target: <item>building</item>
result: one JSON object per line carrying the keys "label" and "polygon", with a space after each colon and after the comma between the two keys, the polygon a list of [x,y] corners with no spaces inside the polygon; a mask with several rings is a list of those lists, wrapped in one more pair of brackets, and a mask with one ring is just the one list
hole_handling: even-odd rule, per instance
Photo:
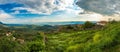
{"label": "building", "polygon": [[102,25],[103,26],[109,23],[106,21],[100,21],[96,23],[98,24],[96,25]]}
{"label": "building", "polygon": [[11,32],[7,32],[6,35],[7,36],[11,36],[13,34]]}

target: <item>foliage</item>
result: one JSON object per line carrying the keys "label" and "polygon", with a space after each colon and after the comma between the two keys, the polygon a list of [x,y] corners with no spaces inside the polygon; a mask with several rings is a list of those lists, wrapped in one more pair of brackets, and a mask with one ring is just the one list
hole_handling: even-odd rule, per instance
{"label": "foliage", "polygon": [[83,24],[82,28],[83,27],[85,29],[87,28],[91,28],[95,25],[91,22],[87,21]]}
{"label": "foliage", "polygon": [[20,51],[23,52],[27,52],[28,51],[28,47],[27,49],[26,45],[22,45],[16,41],[11,40],[11,37],[2,37],[0,40],[0,52],[9,52],[7,51],[12,52],[16,52]]}
{"label": "foliage", "polygon": [[44,48],[44,45],[40,42],[32,42],[29,46],[30,52],[43,52]]}
{"label": "foliage", "polygon": [[[42,27],[37,27],[40,28],[36,30],[36,26],[34,30],[31,25],[31,29],[23,28],[22,29],[16,28],[12,27],[14,28],[12,29],[10,31],[9,28],[10,27],[0,27],[1,28],[0,33],[1,34],[3,34],[0,37],[0,52],[20,52],[18,51],[23,52],[97,52],[95,51],[100,52],[120,52],[120,24],[119,22],[109,23],[101,29],[102,28],[90,30],[88,29],[94,27],[94,24],[90,22],[87,22],[82,26],[83,27],[79,26],[80,28],[76,28],[78,27],[75,25],[61,26],[60,25],[61,29],[59,29],[64,31],[56,31],[60,33],[54,33],[54,31],[49,31],[49,33],[48,33],[41,31],[40,32],[41,28]],[[22,44],[20,43],[16,40],[12,40],[12,37],[16,37],[14,38],[18,39],[20,38],[25,40],[26,41]],[[12,35],[10,36],[6,36],[5,34],[8,30],[11,32],[12,32]],[[80,29],[83,28],[87,29],[85,30],[77,30],[75,29]],[[13,29],[15,30],[15,32],[13,33]],[[50,26],[49,26],[47,27],[52,27]],[[23,30],[24,29],[26,30]],[[26,31],[27,30],[29,31]]]}

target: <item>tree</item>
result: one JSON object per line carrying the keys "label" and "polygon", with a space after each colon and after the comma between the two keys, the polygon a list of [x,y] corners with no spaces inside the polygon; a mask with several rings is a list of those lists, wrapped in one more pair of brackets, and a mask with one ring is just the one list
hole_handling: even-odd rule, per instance
{"label": "tree", "polygon": [[96,24],[91,23],[93,22],[86,21],[83,25],[82,28],[86,29],[87,28],[91,28]]}
{"label": "tree", "polygon": [[112,23],[116,23],[117,21],[113,19],[114,20],[108,22]]}

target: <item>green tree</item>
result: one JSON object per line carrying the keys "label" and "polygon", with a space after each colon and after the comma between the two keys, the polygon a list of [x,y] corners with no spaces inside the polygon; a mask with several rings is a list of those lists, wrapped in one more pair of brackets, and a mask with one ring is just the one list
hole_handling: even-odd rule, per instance
{"label": "green tree", "polygon": [[86,29],[87,28],[91,28],[96,24],[91,23],[93,22],[86,21],[83,25],[82,28]]}

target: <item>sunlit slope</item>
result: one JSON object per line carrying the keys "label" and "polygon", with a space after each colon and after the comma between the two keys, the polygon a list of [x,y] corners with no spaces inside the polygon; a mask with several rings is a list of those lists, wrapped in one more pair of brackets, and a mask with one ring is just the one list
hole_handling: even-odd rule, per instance
{"label": "sunlit slope", "polygon": [[47,50],[50,52],[50,51],[53,52],[97,52],[95,51],[100,52],[120,52],[120,23],[111,23],[113,24],[109,24],[105,26],[102,30],[93,30],[81,31],[68,33],[64,33],[56,34],[48,36],[48,44],[45,46],[47,46]]}

